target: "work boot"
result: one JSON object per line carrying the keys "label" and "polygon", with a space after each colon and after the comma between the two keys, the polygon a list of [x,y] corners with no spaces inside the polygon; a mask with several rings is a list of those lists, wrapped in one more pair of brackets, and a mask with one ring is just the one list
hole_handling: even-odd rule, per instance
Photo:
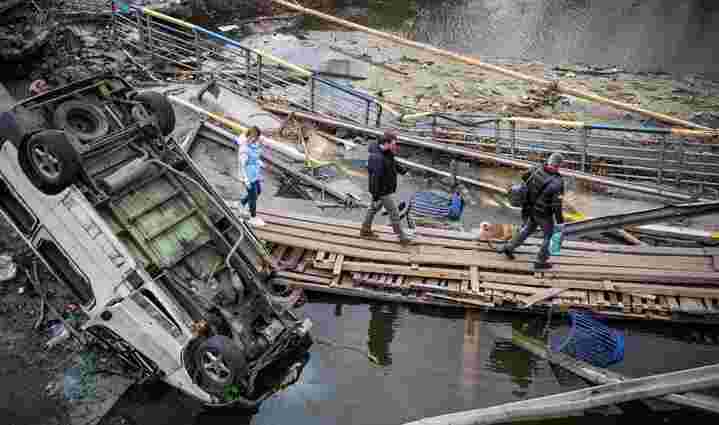
{"label": "work boot", "polygon": [[510,250],[508,246],[505,245],[503,246],[497,250],[498,254],[504,254],[508,260],[515,260],[515,257],[511,250]]}
{"label": "work boot", "polygon": [[534,265],[534,269],[537,270],[548,270],[552,268],[552,264],[551,264],[547,262],[535,262]]}

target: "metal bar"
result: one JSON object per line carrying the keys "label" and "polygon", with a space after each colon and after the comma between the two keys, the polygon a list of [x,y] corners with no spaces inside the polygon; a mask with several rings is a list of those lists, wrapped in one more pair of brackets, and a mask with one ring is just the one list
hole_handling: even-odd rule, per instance
{"label": "metal bar", "polygon": [[381,127],[381,118],[383,110],[383,109],[381,104],[378,104],[378,109],[376,119],[376,127],[379,128]]}
{"label": "metal bar", "polygon": [[[251,52],[248,50],[246,50],[245,53],[246,68],[245,71],[245,80],[249,82],[249,75],[251,63],[251,56],[250,58]],[[246,84],[248,95],[251,95],[251,89],[249,84]]]}
{"label": "metal bar", "polygon": [[310,79],[310,110],[315,113],[315,91],[316,85],[315,80],[315,76],[313,75]]}
{"label": "metal bar", "polygon": [[581,131],[581,139],[582,143],[583,151],[581,162],[581,169],[584,173],[587,171],[588,161],[588,149],[589,127],[583,127]]}
{"label": "metal bar", "polygon": [[370,122],[370,111],[371,103],[368,99],[366,102],[365,121],[365,125],[369,126]]}
{"label": "metal bar", "polygon": [[600,231],[632,225],[646,224],[661,221],[672,218],[701,216],[719,212],[719,201],[712,202],[703,202],[679,205],[674,205],[635,212],[601,217],[568,223],[563,226],[562,233],[566,235],[573,235],[577,236]]}
{"label": "metal bar", "polygon": [[677,187],[680,185],[682,176],[682,171],[684,167],[685,157],[685,140],[686,139],[682,138],[679,143],[678,156],[679,154],[679,163],[678,170],[675,177],[675,184]]}
{"label": "metal bar", "polygon": [[152,28],[151,16],[148,15],[146,19],[147,29],[147,35],[149,48],[152,52],[153,49],[153,45]]}
{"label": "metal bar", "polygon": [[500,141],[501,133],[500,135],[501,129],[501,125],[499,120],[495,122],[495,141],[496,154],[499,155],[501,154],[501,139]]}
{"label": "metal bar", "polygon": [[516,143],[516,124],[513,120],[510,124],[511,130],[511,156],[514,160],[516,157],[515,151]]}
{"label": "metal bar", "polygon": [[666,151],[668,135],[665,134],[661,136],[661,148],[659,162],[657,166],[657,184],[662,185],[663,183],[664,164],[665,162]]}
{"label": "metal bar", "polygon": [[142,14],[138,12],[136,14],[136,18],[137,24],[136,26],[139,33],[139,43],[141,48],[146,48],[145,37],[143,29],[142,20]]}
{"label": "metal bar", "polygon": [[262,56],[258,56],[257,67],[257,97],[260,97],[262,94],[262,65],[263,63]]}

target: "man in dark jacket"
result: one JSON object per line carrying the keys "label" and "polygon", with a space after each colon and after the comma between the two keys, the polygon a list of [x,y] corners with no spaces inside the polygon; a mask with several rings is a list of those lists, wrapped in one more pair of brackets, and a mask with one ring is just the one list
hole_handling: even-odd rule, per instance
{"label": "man in dark jacket", "polygon": [[535,269],[549,269],[552,265],[548,263],[550,242],[555,226],[555,219],[557,224],[563,224],[562,205],[562,197],[564,193],[564,183],[559,171],[563,158],[562,154],[554,152],[543,166],[537,166],[531,169],[522,176],[528,187],[527,202],[522,210],[523,225],[519,233],[515,235],[511,241],[499,249],[499,253],[502,253],[511,260],[515,259],[513,251],[521,244],[540,226],[544,234],[543,243],[538,253],[535,264]]}
{"label": "man in dark jacket", "polygon": [[372,223],[376,214],[384,207],[389,214],[394,232],[398,235],[401,243],[406,244],[411,242],[410,238],[401,226],[399,213],[396,205],[391,195],[397,191],[397,174],[405,174],[406,170],[397,164],[394,156],[398,149],[396,132],[386,131],[378,143],[370,143],[369,150],[368,168],[369,174],[369,191],[372,196],[372,200],[363,223],[360,234],[363,237],[376,238],[377,236],[371,229]]}

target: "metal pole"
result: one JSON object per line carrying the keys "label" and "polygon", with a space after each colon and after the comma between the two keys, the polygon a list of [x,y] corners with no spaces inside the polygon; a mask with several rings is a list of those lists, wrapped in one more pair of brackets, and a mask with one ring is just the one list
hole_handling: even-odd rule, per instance
{"label": "metal pole", "polygon": [[198,71],[201,67],[201,53],[200,44],[199,33],[194,29],[193,29],[195,49],[196,60],[196,64]]}
{"label": "metal pole", "polygon": [[584,126],[581,131],[582,146],[583,150],[581,162],[581,171],[587,172],[588,158],[588,143],[589,133],[590,129]]}
{"label": "metal pole", "polygon": [[500,156],[501,150],[500,143],[500,135],[501,127],[500,120],[495,121],[495,140],[496,154]]}
{"label": "metal pole", "polygon": [[250,85],[249,76],[251,64],[251,59],[250,52],[249,50],[245,50],[246,67],[245,72],[245,85],[247,89],[248,95],[252,96],[251,95],[251,89]]}
{"label": "metal pole", "polygon": [[515,155],[516,139],[516,124],[513,120],[511,123],[511,156],[514,160],[516,153]]}
{"label": "metal pole", "polygon": [[312,112],[315,112],[315,91],[316,83],[314,74],[313,74],[310,79],[310,107]]}
{"label": "metal pole", "polygon": [[368,99],[366,102],[366,118],[365,122],[366,126],[369,126],[370,122],[370,113],[371,103]]}
{"label": "metal pole", "polygon": [[258,59],[257,80],[257,97],[260,97],[262,94],[262,56],[258,55]]}
{"label": "metal pole", "polygon": [[377,104],[378,109],[377,113],[376,122],[376,127],[379,128],[381,127],[381,118],[383,111],[382,105],[381,104]]}
{"label": "metal pole", "polygon": [[678,145],[679,153],[678,151],[679,158],[679,162],[676,173],[676,181],[675,185],[678,187],[680,184],[682,177],[682,173],[685,161],[685,145],[686,139],[681,139]]}
{"label": "metal pole", "polygon": [[139,38],[140,48],[145,51],[146,47],[145,38],[143,34],[143,29],[141,13],[138,11],[136,11],[137,28],[139,32]]}
{"label": "metal pole", "polygon": [[661,137],[661,148],[659,160],[657,167],[657,184],[662,186],[663,182],[663,173],[664,175],[663,169],[665,164],[665,160],[667,144],[668,135],[664,133]]}
{"label": "metal pole", "polygon": [[151,18],[153,18],[149,15],[148,14],[146,19],[147,27],[148,48],[152,51],[153,47],[152,35],[151,22]]}

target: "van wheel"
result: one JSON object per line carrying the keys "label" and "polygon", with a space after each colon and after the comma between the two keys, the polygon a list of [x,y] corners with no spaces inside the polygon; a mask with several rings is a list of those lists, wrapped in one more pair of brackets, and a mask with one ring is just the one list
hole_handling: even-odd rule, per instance
{"label": "van wheel", "polygon": [[81,169],[80,158],[70,140],[71,136],[60,130],[45,130],[35,134],[23,142],[19,150],[19,160],[22,167],[32,184],[42,192],[49,195],[54,195],[59,193],[69,186],[74,183]]}
{"label": "van wheel", "polygon": [[[138,94],[131,99],[140,102],[157,121],[157,123],[163,135],[167,136],[174,130],[176,123],[176,119],[173,107],[167,98],[163,95],[159,93],[150,91]],[[134,119],[143,120],[149,118],[142,113],[140,108],[133,108],[132,112]]]}
{"label": "van wheel", "polygon": [[247,373],[247,364],[244,355],[230,338],[219,335],[215,335],[200,343],[195,352],[193,358],[198,384],[205,390],[211,393],[223,395],[228,386],[238,383]]}
{"label": "van wheel", "polygon": [[69,100],[59,105],[55,111],[53,120],[56,127],[73,135],[83,142],[95,140],[108,134],[110,128],[108,119],[103,110],[95,105],[80,101],[74,100]]}

